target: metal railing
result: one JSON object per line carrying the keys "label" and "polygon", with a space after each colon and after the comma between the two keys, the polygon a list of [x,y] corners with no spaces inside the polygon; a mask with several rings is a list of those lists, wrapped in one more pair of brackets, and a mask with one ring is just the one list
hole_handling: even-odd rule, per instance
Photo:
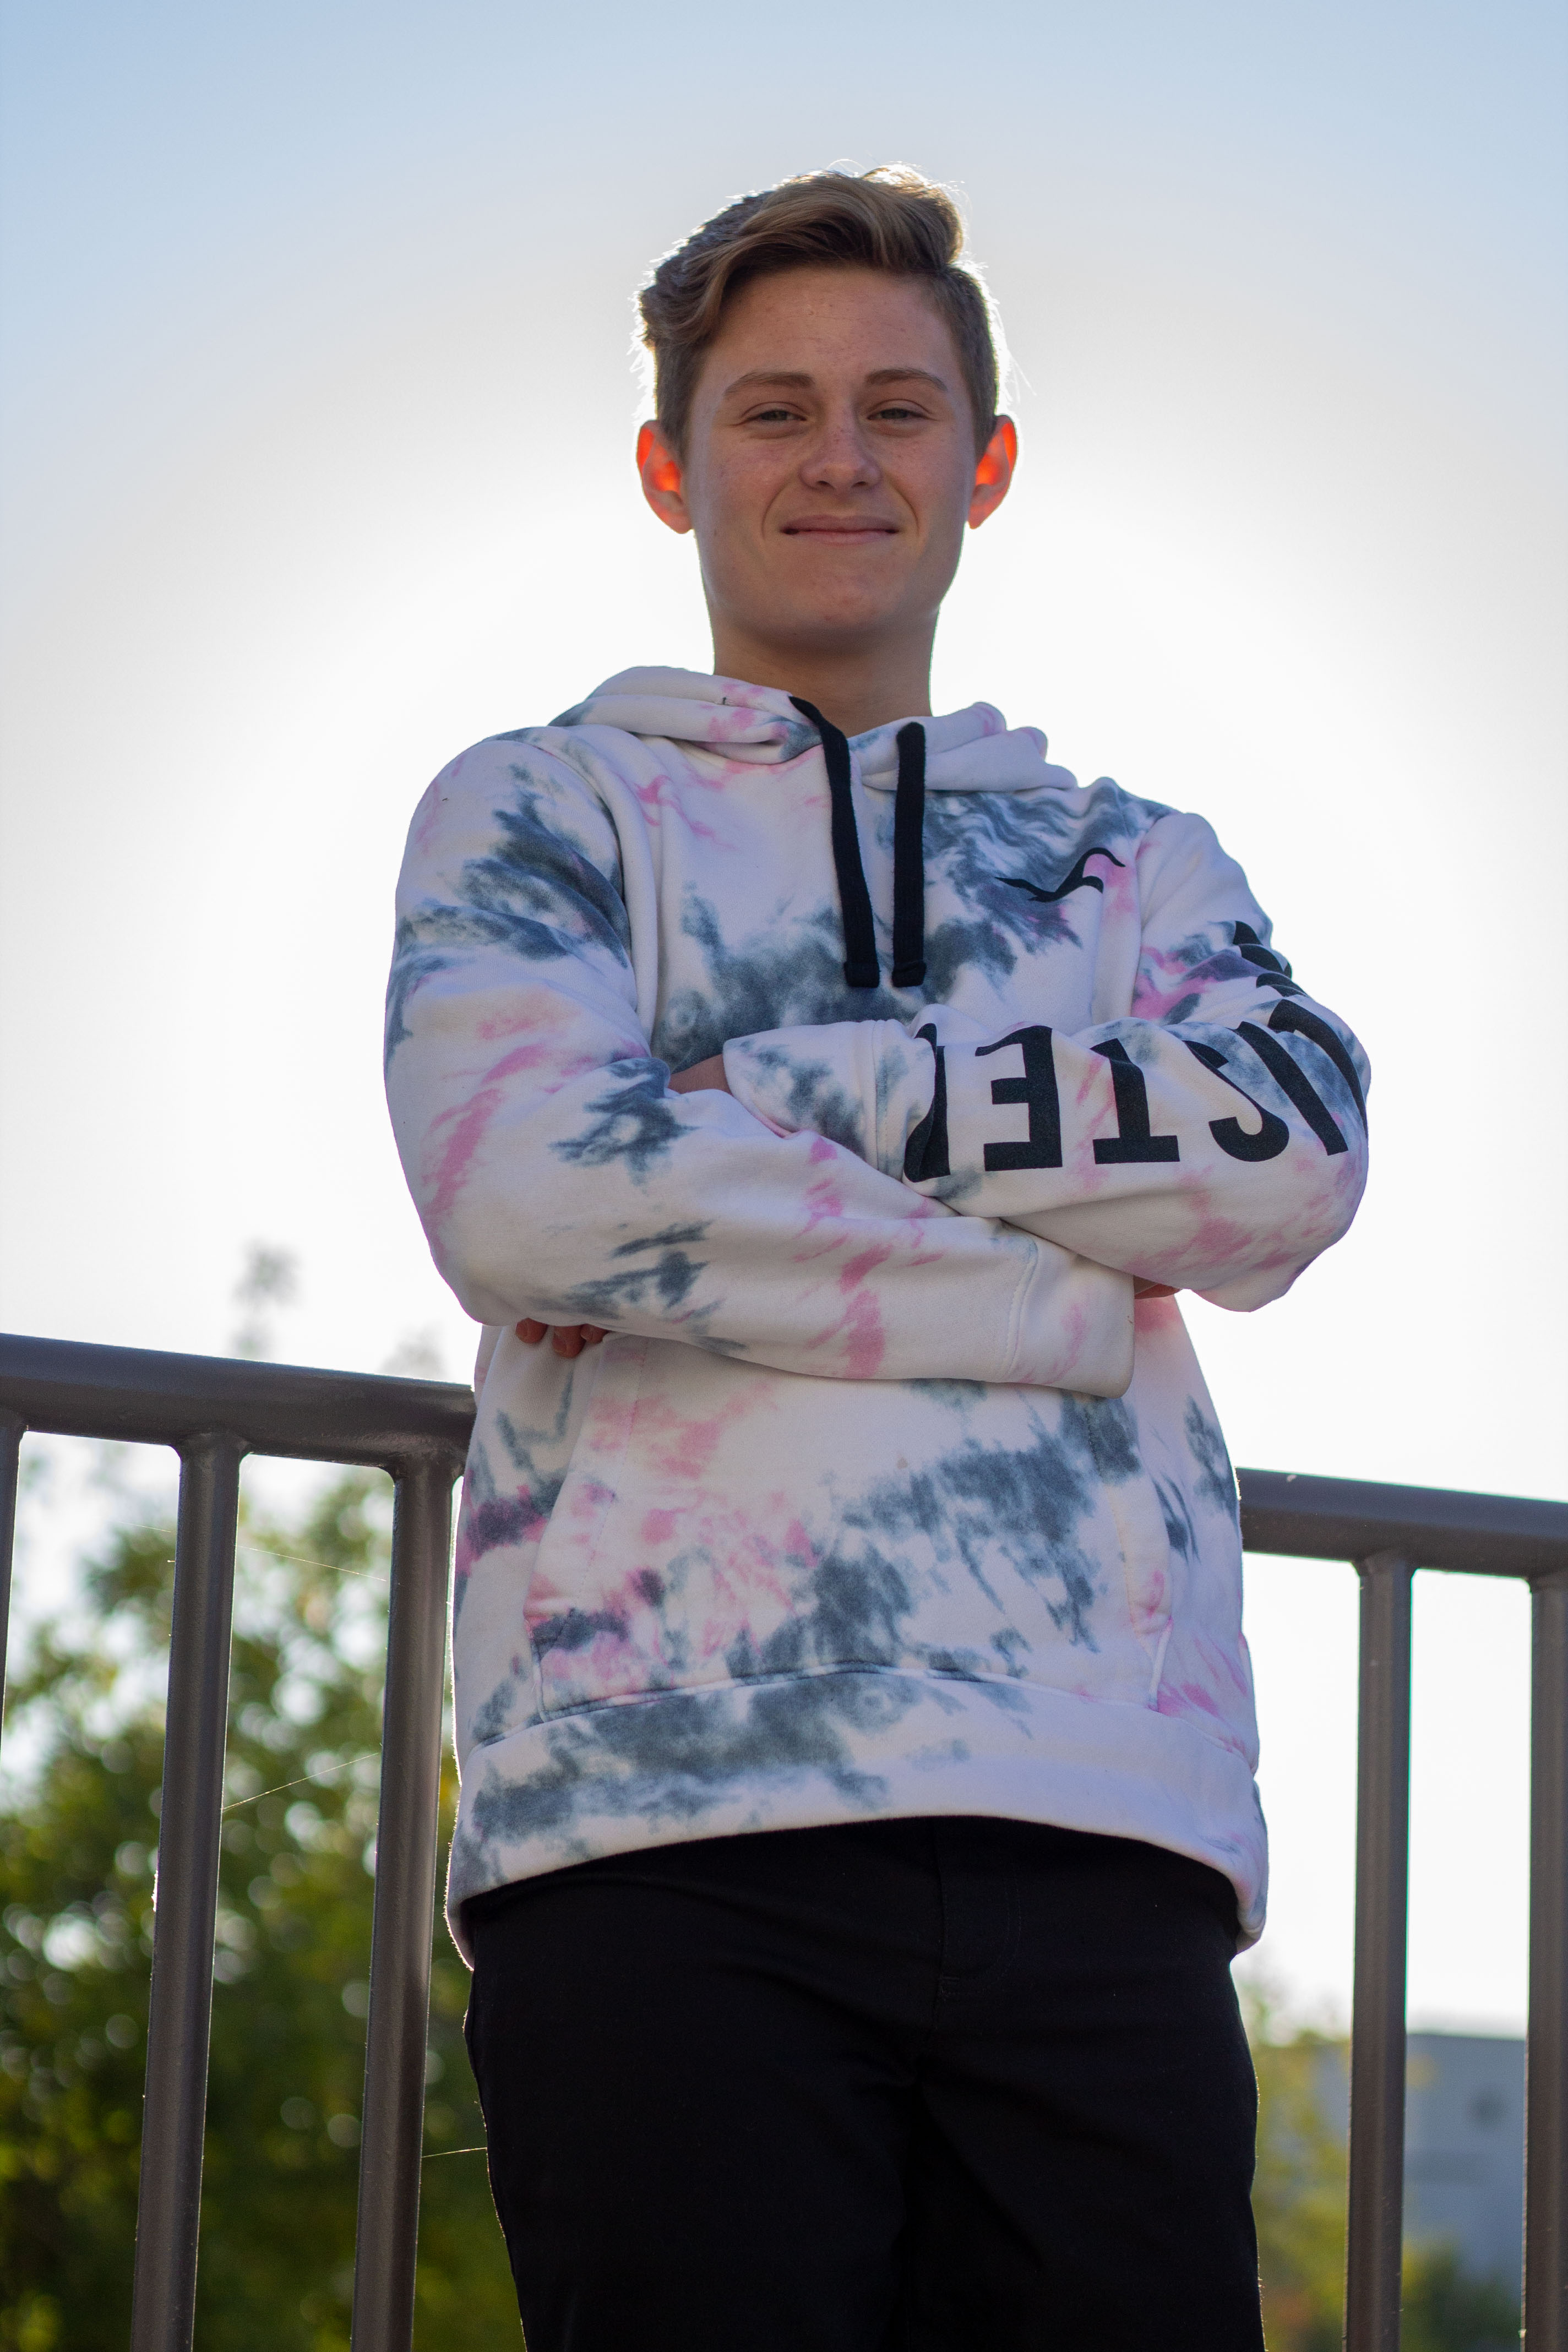
{"label": "metal railing", "polygon": [[[353,2317],[353,2352],[408,2352],[412,2336],[453,1482],[462,1467],[474,1402],[465,1387],[0,1336],[0,1660],[3,1664],[20,1438],[26,1430],[169,1445],[181,1456],[181,1478],[132,2336],[132,2352],[188,2352],[192,2341],[240,1461],[248,1453],[383,1467],[396,1483]],[[1347,2352],[1396,2352],[1400,2329],[1412,1580],[1417,1568],[1521,1578],[1532,1587],[1531,1879],[1524,2278],[1526,2352],[1568,2352],[1568,1504],[1243,1470],[1239,1475],[1244,1543],[1249,1551],[1355,1563],[1361,1578],[1360,1721],[1346,2308]]]}
{"label": "metal railing", "polygon": [[1568,1504],[1244,1470],[1239,1473],[1244,1547],[1251,1551],[1354,1562],[1360,1577],[1358,1781],[1345,2342],[1348,2352],[1397,2352],[1400,2337],[1405,2107],[1412,1583],[1418,1568],[1526,1580],[1532,1592],[1532,1668],[1529,2020],[1526,2066],[1526,2220],[1523,2272],[1525,2352],[1568,2352]]}
{"label": "metal railing", "polygon": [[0,1661],[4,1656],[20,1439],[25,1430],[172,1446],[181,1468],[131,2343],[133,2352],[189,2352],[193,2333],[223,1791],[239,1467],[247,1453],[379,1467],[395,1479],[395,1508],[352,2331],[353,2352],[408,2352],[412,2336],[437,1822],[452,1486],[461,1470],[474,1409],[471,1391],[446,1384],[0,1336]]}

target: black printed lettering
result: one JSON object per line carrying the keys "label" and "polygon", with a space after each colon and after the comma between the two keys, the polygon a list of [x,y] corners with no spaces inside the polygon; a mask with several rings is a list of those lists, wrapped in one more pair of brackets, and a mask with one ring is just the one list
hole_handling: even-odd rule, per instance
{"label": "black printed lettering", "polygon": [[1281,975],[1288,980],[1291,977],[1291,965],[1273,950],[1263,945],[1255,930],[1245,921],[1237,920],[1232,924],[1233,942],[1245,961],[1266,972]]}
{"label": "black printed lettering", "polygon": [[1359,1076],[1349,1053],[1337,1033],[1321,1017],[1308,1010],[1290,1003],[1279,1003],[1269,1015],[1268,1028],[1275,1033],[1298,1033],[1309,1038],[1328,1056],[1345,1080],[1364,1131],[1367,1126],[1366,1106]]}
{"label": "black printed lettering", "polygon": [[977,1059],[1016,1044],[1022,1050],[1025,1072],[1021,1077],[997,1079],[991,1086],[992,1101],[998,1106],[1025,1104],[1028,1111],[1028,1141],[987,1142],[984,1148],[984,1168],[990,1172],[1062,1166],[1059,1101],[1049,1027],[1031,1024],[975,1051]]}
{"label": "black printed lettering", "polygon": [[[1349,1148],[1333,1117],[1291,1055],[1273,1036],[1252,1023],[1239,1023],[1237,1034],[1251,1047],[1315,1133],[1330,1156],[1343,1152]],[[1280,1005],[1277,1012],[1293,1012],[1293,1007]]]}
{"label": "black printed lettering", "polygon": [[945,1050],[938,1043],[934,1024],[926,1024],[915,1034],[932,1047],[935,1066],[932,1100],[927,1114],[912,1130],[907,1142],[903,1173],[907,1181],[915,1183],[950,1174]]}
{"label": "black printed lettering", "polygon": [[1119,1129],[1118,1137],[1096,1139],[1093,1156],[1099,1165],[1178,1161],[1181,1153],[1175,1135],[1152,1135],[1147,1087],[1143,1074],[1120,1040],[1112,1039],[1091,1049],[1110,1062]]}
{"label": "black printed lettering", "polygon": [[1245,1100],[1258,1115],[1261,1125],[1255,1130],[1245,1129],[1234,1117],[1210,1122],[1210,1131],[1220,1150],[1232,1158],[1244,1162],[1262,1162],[1275,1158],[1287,1148],[1290,1134],[1287,1123],[1267,1109],[1226,1075],[1226,1055],[1207,1045],[1187,1039],[1188,1050]]}

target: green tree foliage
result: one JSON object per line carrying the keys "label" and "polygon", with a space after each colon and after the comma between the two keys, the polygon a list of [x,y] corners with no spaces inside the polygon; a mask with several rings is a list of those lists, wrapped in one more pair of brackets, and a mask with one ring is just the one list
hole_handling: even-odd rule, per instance
{"label": "green tree foliage", "polygon": [[[295,1527],[247,1518],[240,1534],[196,2336],[205,2352],[347,2352],[388,1548],[386,1481],[357,1472],[340,1478]],[[0,1815],[0,2352],[122,2352],[129,2317],[163,1723],[157,1669],[166,1651],[173,1541],[166,1525],[126,1525],[88,1576],[84,1621],[45,1633],[11,1690],[11,1724],[27,1721],[38,1757],[24,1798]],[[1257,2215],[1269,2352],[1338,2352],[1341,2340],[1346,2156],[1322,2113],[1324,2072],[1342,2066],[1342,2046],[1310,2032],[1280,2039],[1265,2007],[1249,2020],[1261,2089]],[[482,2126],[460,2037],[467,1974],[437,1927],[416,2331],[419,2352],[521,2342],[481,2155]],[[1519,2311],[1502,2290],[1466,2279],[1445,2252],[1406,2262],[1405,2352],[1496,2352],[1518,2342]],[[447,1829],[456,1791],[448,1763],[442,1792]]]}
{"label": "green tree foliage", "polygon": [[1253,2195],[1268,2352],[1338,2352],[1342,2343],[1346,2197],[1346,2156],[1342,2137],[1329,2127],[1323,2115],[1325,2075],[1342,2064],[1342,2046],[1315,2033],[1302,2032],[1282,2041],[1272,2038],[1273,2019],[1265,2002],[1253,2001],[1248,2020],[1259,2090],[1258,2159]]}
{"label": "green tree foliage", "polygon": [[1521,2309],[1518,2302],[1499,2282],[1476,2280],[1463,2273],[1451,2249],[1437,2248],[1407,2256],[1404,2278],[1402,2352],[1517,2352],[1521,2335]]}
{"label": "green tree foliage", "polygon": [[[388,1556],[386,1481],[371,1473],[341,1478],[296,1528],[278,1528],[248,1516],[241,1530],[204,2188],[196,2339],[206,2352],[347,2352]],[[156,1665],[166,1652],[173,1542],[165,1525],[127,1526],[88,1575],[85,1621],[47,1630],[13,1687],[10,1726],[26,1721],[38,1755],[23,1799],[0,1817],[0,2343],[9,2352],[121,2352],[128,2334],[163,1726]],[[426,2103],[416,2344],[425,2352],[521,2341],[483,2161],[481,2121],[460,2036],[467,1975],[441,1927],[437,1936]]]}

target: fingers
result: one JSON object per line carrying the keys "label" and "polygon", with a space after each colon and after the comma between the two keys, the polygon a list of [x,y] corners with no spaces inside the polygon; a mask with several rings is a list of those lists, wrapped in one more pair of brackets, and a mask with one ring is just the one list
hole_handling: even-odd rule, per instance
{"label": "fingers", "polygon": [[552,1333],[552,1347],[557,1355],[568,1360],[576,1358],[584,1349],[599,1344],[606,1335],[603,1328],[588,1324],[567,1327],[556,1327]]}
{"label": "fingers", "polygon": [[553,1352],[563,1358],[574,1359],[585,1348],[599,1344],[607,1334],[604,1328],[589,1324],[552,1328],[532,1318],[525,1318],[515,1325],[516,1336],[526,1345],[538,1346],[550,1332]]}

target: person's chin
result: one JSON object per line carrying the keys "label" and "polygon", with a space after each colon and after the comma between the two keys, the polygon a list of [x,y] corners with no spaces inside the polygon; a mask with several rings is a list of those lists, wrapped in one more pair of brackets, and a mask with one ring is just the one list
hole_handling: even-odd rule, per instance
{"label": "person's chin", "polygon": [[898,607],[894,600],[790,597],[771,604],[756,624],[756,634],[781,645],[816,652],[849,650],[858,643],[872,645],[896,625]]}
{"label": "person's chin", "polygon": [[799,562],[787,562],[774,568],[778,608],[799,615],[829,618],[835,625],[847,627],[874,626],[889,618],[905,599],[909,584],[904,565],[859,550],[817,548]]}

